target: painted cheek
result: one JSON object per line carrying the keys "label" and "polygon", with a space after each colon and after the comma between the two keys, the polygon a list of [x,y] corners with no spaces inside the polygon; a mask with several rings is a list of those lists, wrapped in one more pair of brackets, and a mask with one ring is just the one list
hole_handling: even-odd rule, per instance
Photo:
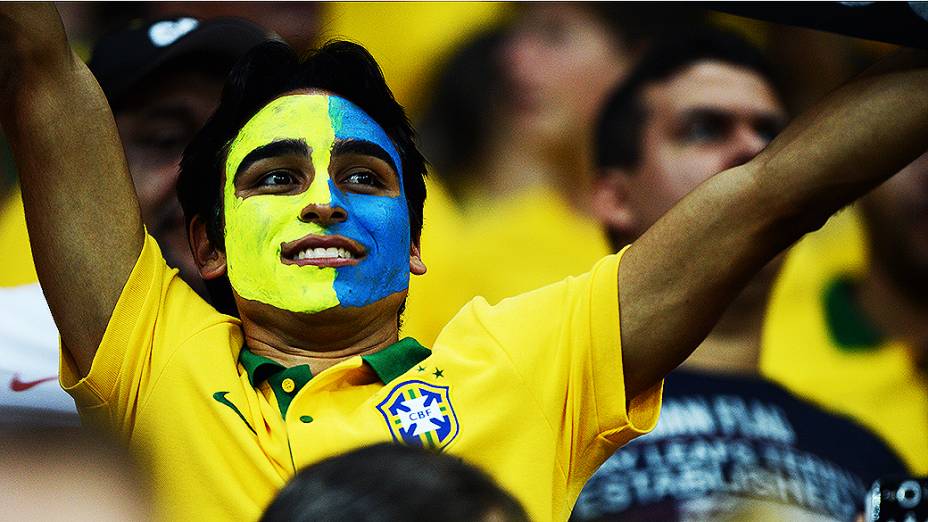
{"label": "painted cheek", "polygon": [[339,268],[334,286],[340,302],[344,306],[363,306],[408,288],[409,278],[409,255],[410,241],[408,211],[404,197],[388,197],[347,194],[343,197],[350,210],[345,233],[361,241],[368,250],[368,257],[359,265]]}

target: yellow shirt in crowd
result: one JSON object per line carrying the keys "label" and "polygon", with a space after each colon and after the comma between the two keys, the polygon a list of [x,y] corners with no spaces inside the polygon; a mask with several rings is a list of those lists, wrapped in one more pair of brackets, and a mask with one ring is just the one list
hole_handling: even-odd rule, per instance
{"label": "yellow shirt in crowd", "polygon": [[477,295],[473,290],[474,282],[465,256],[467,249],[461,237],[466,228],[459,211],[437,179],[430,175],[426,178],[427,196],[423,211],[424,225],[421,236],[421,257],[428,269],[425,275],[410,277],[409,293],[402,322],[401,335],[413,337],[428,346],[432,345],[438,334],[463,305]]}
{"label": "yellow shirt in crowd", "polygon": [[424,258],[431,271],[424,276],[412,278],[408,309],[404,317],[404,332],[428,344],[461,306],[474,297],[481,296],[491,303],[587,272],[600,259],[612,252],[600,224],[590,217],[579,214],[553,189],[542,186],[532,188],[515,195],[472,204],[468,214],[460,215],[436,180],[430,179],[422,243]]}
{"label": "yellow shirt in crowd", "polygon": [[71,357],[62,352],[61,383],[76,399],[83,421],[113,429],[151,461],[160,520],[254,520],[276,492],[299,468],[343,451],[385,440],[440,449],[483,468],[522,502],[533,520],[565,520],[584,482],[617,447],[655,426],[660,406],[660,385],[632,399],[625,396],[620,341],[617,276],[620,255],[605,257],[589,273],[492,305],[479,298],[466,305],[439,335],[430,351],[408,337],[377,354],[349,359],[312,377],[306,366],[286,369],[244,348],[240,321],[213,310],[167,267],[154,240],[147,236],[143,251],[119,299],[88,376],[81,380]]}
{"label": "yellow shirt in crowd", "polygon": [[0,253],[0,287],[10,287],[37,282],[37,277],[33,262],[26,225],[22,199],[18,187],[14,187],[7,194],[0,193]]}
{"label": "yellow shirt in crowd", "polygon": [[572,208],[556,190],[540,185],[511,196],[488,201],[484,204],[475,204],[466,222],[466,249],[464,256],[479,275],[475,280],[472,290],[492,303],[509,296],[528,291],[570,276],[585,273],[599,259],[613,252],[609,246],[601,224]]}
{"label": "yellow shirt in crowd", "polygon": [[828,409],[851,416],[884,438],[916,474],[928,474],[928,379],[916,368],[910,347],[898,340],[886,338],[875,329],[850,298],[852,286],[866,274],[868,262],[868,243],[859,211],[851,208],[833,217],[823,229],[806,237],[791,250],[772,291],[763,333],[760,366],[764,375],[782,384],[795,393]]}

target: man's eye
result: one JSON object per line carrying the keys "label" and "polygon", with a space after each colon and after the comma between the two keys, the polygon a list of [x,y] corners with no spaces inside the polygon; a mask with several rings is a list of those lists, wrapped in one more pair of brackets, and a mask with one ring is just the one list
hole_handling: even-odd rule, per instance
{"label": "man's eye", "polygon": [[359,185],[364,185],[378,187],[382,186],[378,178],[373,173],[365,171],[360,171],[349,174],[344,178],[343,182],[348,184]]}
{"label": "man's eye", "polygon": [[289,172],[281,170],[273,171],[261,178],[257,185],[263,187],[288,185],[296,183],[296,179],[294,175]]}
{"label": "man's eye", "polygon": [[762,123],[756,126],[755,130],[759,136],[763,138],[768,143],[772,141],[783,129],[783,125],[776,123]]}
{"label": "man's eye", "polygon": [[705,142],[719,139],[725,134],[725,123],[714,120],[700,120],[694,121],[685,127],[683,134],[683,138],[689,141]]}

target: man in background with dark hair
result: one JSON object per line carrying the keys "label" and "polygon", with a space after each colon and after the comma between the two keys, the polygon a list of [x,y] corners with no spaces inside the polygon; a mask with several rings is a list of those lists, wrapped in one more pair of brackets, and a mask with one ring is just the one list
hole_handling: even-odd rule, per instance
{"label": "man in background with dark hair", "polygon": [[[577,520],[810,520],[848,520],[861,511],[868,484],[883,475],[905,472],[905,467],[881,439],[850,420],[832,415],[759,375],[761,328],[770,289],[780,261],[778,257],[749,282],[691,357],[665,379],[663,415],[654,431],[617,451],[588,482],[573,514]],[[597,129],[596,144],[599,180],[596,189],[597,213],[616,249],[636,239],[684,196],[715,174],[745,163],[757,155],[785,126],[787,116],[771,73],[759,52],[733,34],[707,28],[670,37],[654,46],[607,101]]]}
{"label": "man in background with dark hair", "polygon": [[[225,78],[233,63],[250,48],[268,38],[268,33],[256,25],[237,19],[199,20],[185,15],[147,21],[137,20],[101,38],[94,47],[89,65],[111,105],[146,228],[159,243],[169,265],[179,269],[181,277],[194,289],[205,296],[205,288],[194,263],[187,240],[183,214],[175,192],[179,164],[183,150],[217,105]],[[0,425],[75,425],[78,421],[73,400],[55,383],[58,370],[58,336],[39,284],[0,288],[0,395]],[[14,177],[13,164],[9,161],[10,175]],[[30,254],[11,252],[10,256]],[[89,174],[86,183],[94,181]]]}
{"label": "man in background with dark hair", "polygon": [[[690,355],[743,285],[781,250],[928,148],[928,57],[911,51],[892,56],[791,124],[761,155],[702,184],[623,252],[603,258],[586,274],[490,305],[479,298],[466,305],[439,335],[431,350],[410,339],[399,340],[397,319],[407,294],[409,276],[425,273],[419,247],[425,164],[414,143],[412,129],[369,52],[354,43],[333,41],[302,60],[285,44],[271,41],[256,48],[234,67],[217,111],[186,150],[179,189],[200,276],[227,287],[239,317],[224,315],[200,298],[166,266],[157,244],[145,231],[119,139],[98,84],[70,50],[53,4],[0,4],[0,93],[11,102],[0,107],[0,117],[17,159],[39,276],[62,335],[62,383],[76,399],[86,422],[103,425],[152,459],[161,518],[254,518],[295,470],[334,454],[376,442],[390,441],[447,451],[487,470],[538,520],[565,520],[582,485],[610,454],[657,423],[663,377]],[[58,115],[73,106],[75,115],[63,125]]]}
{"label": "man in background with dark hair", "polygon": [[200,294],[205,296],[205,288],[196,268],[187,239],[183,213],[176,194],[180,160],[184,149],[217,106],[225,79],[232,66],[246,51],[269,38],[268,32],[244,19],[226,18],[202,20],[187,16],[174,16],[145,22],[137,21],[104,37],[95,45],[88,67],[100,83],[113,112],[147,230],[158,242],[169,265],[179,269],[181,277]]}

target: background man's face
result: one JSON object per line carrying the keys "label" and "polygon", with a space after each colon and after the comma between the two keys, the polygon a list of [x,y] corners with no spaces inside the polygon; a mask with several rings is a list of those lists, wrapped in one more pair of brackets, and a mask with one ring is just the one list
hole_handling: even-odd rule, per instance
{"label": "background man's face", "polygon": [[399,154],[384,130],[360,108],[343,98],[318,91],[285,95],[270,102],[246,123],[230,146],[226,166],[224,188],[224,210],[227,271],[232,286],[239,297],[293,312],[314,313],[337,307],[362,307],[407,290],[410,271],[410,227]]}
{"label": "background man's face", "polygon": [[169,264],[180,269],[181,276],[202,295],[206,295],[188,244],[183,215],[175,190],[178,174],[178,165],[185,147],[209,117],[218,102],[224,78],[188,70],[158,74],[143,90],[125,100],[114,114],[140,204],[144,223],[161,248]]}
{"label": "background man's face", "polygon": [[507,84],[508,111],[519,131],[529,138],[562,142],[565,135],[585,136],[604,96],[626,71],[631,60],[616,44],[617,37],[613,37],[604,23],[597,19],[590,9],[577,4],[561,3],[527,4],[512,34],[501,50],[502,71]]}
{"label": "background man's face", "polygon": [[862,200],[861,204],[869,230],[873,256],[901,290],[908,292],[914,301],[928,305],[928,153],[925,153]]}
{"label": "background man's face", "polygon": [[749,70],[714,61],[704,61],[695,63],[664,82],[649,85],[641,92],[641,100],[647,115],[642,129],[639,164],[627,173],[628,203],[635,216],[635,236],[641,234],[685,195],[715,174],[748,161],[764,148],[786,123],[786,114],[774,91],[760,75]]}

